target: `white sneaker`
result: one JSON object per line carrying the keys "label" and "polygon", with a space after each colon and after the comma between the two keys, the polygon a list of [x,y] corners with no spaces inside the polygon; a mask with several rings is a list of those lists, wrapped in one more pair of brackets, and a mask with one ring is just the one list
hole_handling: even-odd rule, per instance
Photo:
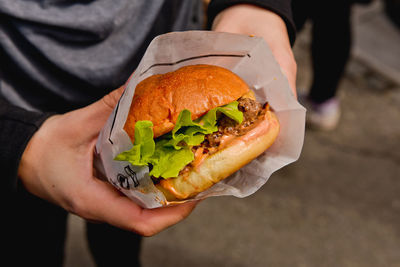
{"label": "white sneaker", "polygon": [[307,126],[313,129],[326,131],[330,131],[335,129],[338,125],[341,113],[340,110],[340,105],[339,100],[335,97],[327,100],[321,103],[315,103],[306,97],[299,96],[299,101],[304,105],[307,110],[306,120]]}

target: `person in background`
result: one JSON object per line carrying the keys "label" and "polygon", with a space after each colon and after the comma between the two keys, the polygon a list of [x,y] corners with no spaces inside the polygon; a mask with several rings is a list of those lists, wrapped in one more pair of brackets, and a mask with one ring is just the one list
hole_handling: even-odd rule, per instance
{"label": "person in background", "polygon": [[307,107],[307,124],[310,128],[329,131],[335,129],[339,122],[341,112],[340,107],[340,101],[337,95],[338,86],[343,75],[346,65],[349,60],[351,47],[351,8],[353,4],[357,2],[366,4],[371,0],[342,0],[330,1],[308,0],[292,0],[292,6],[293,16],[297,30],[300,31],[308,19],[312,22],[312,42],[311,46],[313,78],[310,90],[306,96],[300,96],[300,101]]}
{"label": "person in background", "polygon": [[[110,91],[121,86],[135,69],[150,41],[157,35],[171,31],[201,29],[203,24],[202,13],[202,1],[192,0],[148,0],[144,1],[122,0],[116,1],[88,0],[0,0],[0,162],[3,194],[2,217],[5,224],[2,228],[2,261],[13,266],[62,266],[68,213],[72,213],[86,219],[88,244],[94,260],[98,266],[140,266],[140,252],[141,236],[151,236],[180,221],[190,214],[197,203],[193,202],[175,206],[148,210],[140,207],[109,184],[96,178],[93,168],[93,149],[99,132],[119,99],[123,89]],[[296,64],[291,49],[295,36],[295,29],[291,15],[290,1],[257,0],[239,1],[213,0],[208,7],[208,24],[213,30],[243,34],[261,36],[268,42],[278,62],[287,76],[295,95]]]}
{"label": "person in background", "polygon": [[388,17],[398,30],[399,28],[400,30],[400,0],[385,0],[384,3],[385,12]]}

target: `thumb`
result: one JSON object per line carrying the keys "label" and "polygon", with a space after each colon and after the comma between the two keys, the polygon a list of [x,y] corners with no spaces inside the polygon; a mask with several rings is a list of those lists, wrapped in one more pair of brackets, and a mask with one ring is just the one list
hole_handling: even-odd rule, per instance
{"label": "thumb", "polygon": [[124,91],[125,86],[121,86],[121,87],[109,93],[99,100],[88,106],[81,109],[74,111],[78,113],[77,117],[80,117],[82,123],[81,126],[87,128],[89,125],[92,132],[99,132],[106,122],[112,111],[117,104],[120,98]]}
{"label": "thumb", "polygon": [[111,110],[116,106],[125,89],[125,84],[117,89],[113,90],[113,91],[106,95],[100,100],[98,102],[102,103],[104,106],[104,108],[108,108]]}
{"label": "thumb", "polygon": [[112,91],[103,97],[99,100],[90,105],[85,108],[89,112],[93,112],[99,115],[99,113],[105,113],[109,114],[114,108],[117,104],[124,91],[125,87],[124,85],[120,87],[119,88]]}

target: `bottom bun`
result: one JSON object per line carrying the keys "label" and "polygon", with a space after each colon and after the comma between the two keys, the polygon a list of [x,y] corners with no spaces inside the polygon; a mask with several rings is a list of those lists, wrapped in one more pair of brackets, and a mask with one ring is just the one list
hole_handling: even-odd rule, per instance
{"label": "bottom bun", "polygon": [[174,178],[162,179],[157,187],[165,196],[168,201],[172,201],[188,199],[209,188],[216,183],[226,178],[250,162],[270,147],[275,140],[279,132],[279,123],[277,118],[273,112],[267,111],[265,115],[265,119],[260,121],[256,126],[244,135],[233,139],[225,148],[211,155],[204,160],[201,165],[191,170],[188,174]]}

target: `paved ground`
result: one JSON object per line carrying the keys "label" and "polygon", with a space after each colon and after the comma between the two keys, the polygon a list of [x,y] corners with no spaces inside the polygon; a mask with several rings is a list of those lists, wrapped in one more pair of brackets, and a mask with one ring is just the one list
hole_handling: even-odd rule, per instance
{"label": "paved ground", "polygon": [[400,84],[400,35],[398,30],[382,11],[382,1],[376,1],[372,4],[365,6],[357,6],[354,10],[353,22],[356,27],[354,27],[354,46],[353,53],[355,57],[372,68],[375,71],[387,78]]}
{"label": "paved ground", "polygon": [[[303,152],[299,161],[275,173],[261,190],[246,199],[223,197],[207,199],[196,209],[188,219],[154,237],[144,239],[142,258],[144,267],[159,266],[253,266],[396,266],[400,266],[400,86],[394,79],[376,70],[379,64],[391,65],[378,57],[366,60],[359,54],[352,59],[340,88],[340,97],[342,101],[343,116],[338,129],[330,133],[307,131]],[[68,238],[66,267],[94,266],[87,252],[86,244],[82,237],[82,221],[73,216],[70,221],[70,234]],[[294,50],[299,64],[298,87],[300,91],[308,86],[310,77],[309,52],[309,39],[306,30],[299,38]],[[388,46],[379,49],[391,49],[394,56],[400,56],[399,44],[392,45],[393,36],[385,36]]]}

